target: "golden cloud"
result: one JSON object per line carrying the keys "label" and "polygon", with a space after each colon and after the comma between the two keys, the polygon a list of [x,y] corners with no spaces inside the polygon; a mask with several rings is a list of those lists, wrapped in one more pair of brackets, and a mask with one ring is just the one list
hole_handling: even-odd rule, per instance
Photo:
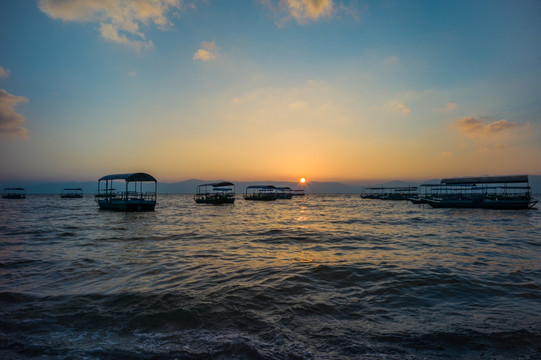
{"label": "golden cloud", "polygon": [[139,50],[153,47],[152,42],[145,40],[145,35],[139,28],[140,24],[148,25],[153,22],[158,28],[163,29],[170,24],[166,16],[167,12],[171,9],[180,7],[180,0],[110,0],[106,1],[98,0],[39,0],[39,8],[51,18],[65,21],[88,22],[100,22],[100,34],[106,40],[131,46]]}
{"label": "golden cloud", "polygon": [[273,12],[275,16],[280,17],[280,22],[293,18],[299,23],[303,24],[310,20],[314,21],[323,18],[331,16],[334,10],[333,0],[279,0],[276,4],[276,0],[259,0],[262,4],[266,6]]}
{"label": "golden cloud", "polygon": [[7,93],[4,89],[0,89],[0,135],[5,135],[26,138],[27,136],[27,129],[23,126],[26,119],[23,115],[16,113],[14,108],[20,103],[25,103],[29,101],[27,97],[17,96]]}
{"label": "golden cloud", "polygon": [[303,22],[307,20],[316,20],[320,18],[325,17],[330,15],[333,9],[333,0],[282,0],[279,2],[288,9],[290,14],[299,22]]}
{"label": "golden cloud", "polygon": [[393,112],[396,112],[401,113],[405,116],[406,116],[412,111],[407,106],[397,101],[392,101],[387,104],[388,109]]}
{"label": "golden cloud", "polygon": [[193,57],[194,60],[200,60],[205,62],[208,61],[216,59],[218,54],[218,48],[213,41],[210,42],[202,42],[201,47],[201,48],[197,50]]}
{"label": "golden cloud", "polygon": [[470,137],[497,137],[502,135],[511,130],[528,126],[528,123],[509,122],[505,119],[496,121],[489,117],[466,117],[455,122],[452,126],[458,133]]}

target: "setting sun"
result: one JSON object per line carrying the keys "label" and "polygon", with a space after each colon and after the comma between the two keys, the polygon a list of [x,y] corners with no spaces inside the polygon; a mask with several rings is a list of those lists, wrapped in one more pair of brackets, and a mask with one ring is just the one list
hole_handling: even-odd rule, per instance
{"label": "setting sun", "polygon": [[300,184],[301,183],[305,183],[306,181],[307,180],[303,177],[299,179]]}

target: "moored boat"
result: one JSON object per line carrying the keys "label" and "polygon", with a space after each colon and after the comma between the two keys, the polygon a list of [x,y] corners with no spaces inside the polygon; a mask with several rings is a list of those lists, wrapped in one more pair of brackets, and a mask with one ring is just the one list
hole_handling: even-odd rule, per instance
{"label": "moored boat", "polygon": [[244,196],[244,200],[265,201],[272,201],[277,199],[276,187],[272,185],[253,185],[247,187]]}
{"label": "moored boat", "polygon": [[305,193],[304,189],[296,189],[292,190],[292,196],[305,196]]}
{"label": "moored boat", "polygon": [[537,200],[533,199],[527,175],[516,175],[513,176],[473,177],[461,178],[452,178],[442,179],[439,185],[430,185],[430,195],[423,199],[424,203],[428,204],[432,207],[437,208],[474,208],[497,209],[527,209],[532,208],[537,204]]}
{"label": "moored boat", "polygon": [[403,187],[370,187],[364,188],[360,198],[367,199],[393,200],[407,200],[418,195],[416,186],[407,186]]}
{"label": "moored boat", "polygon": [[83,198],[83,189],[81,188],[66,188],[61,191],[60,196],[62,198]]}
{"label": "moored boat", "polygon": [[24,188],[19,187],[16,187],[12,188],[5,188],[3,189],[2,198],[9,199],[25,199],[26,197],[26,193]]}
{"label": "moored boat", "polygon": [[[98,189],[95,199],[101,209],[124,211],[154,211],[155,209],[157,195],[157,180],[152,176],[146,173],[130,173],[126,174],[118,174],[106,175],[98,180]],[[115,182],[125,182],[125,191],[120,192],[116,192],[112,185]]]}
{"label": "moored boat", "polygon": [[289,187],[276,187],[276,191],[277,199],[291,199],[293,195],[292,194],[292,189]]}
{"label": "moored boat", "polygon": [[215,183],[203,184],[197,186],[196,194],[194,195],[194,199],[196,203],[223,204],[227,204],[234,203],[235,199],[235,187],[233,183],[224,181]]}

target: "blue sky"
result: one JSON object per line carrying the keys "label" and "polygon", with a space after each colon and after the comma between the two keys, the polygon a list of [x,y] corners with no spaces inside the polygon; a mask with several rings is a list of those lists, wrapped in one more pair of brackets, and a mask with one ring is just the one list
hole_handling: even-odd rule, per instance
{"label": "blue sky", "polygon": [[541,173],[541,108],[540,104],[541,5],[540,1],[342,1],[320,0],[188,1],[173,0],[103,1],[98,0],[3,1],[0,5],[0,177],[4,180],[92,180],[108,173],[147,171],[162,181],[176,181],[191,178],[245,180],[293,180],[303,176],[310,180],[418,179],[457,176]]}

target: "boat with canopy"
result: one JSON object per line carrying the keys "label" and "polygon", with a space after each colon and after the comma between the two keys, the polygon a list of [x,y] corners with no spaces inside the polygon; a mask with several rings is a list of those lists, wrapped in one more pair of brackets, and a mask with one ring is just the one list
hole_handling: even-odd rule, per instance
{"label": "boat with canopy", "polygon": [[404,186],[402,187],[370,187],[364,188],[360,198],[367,199],[393,200],[406,200],[417,195],[417,186]]}
{"label": "boat with canopy", "polygon": [[[95,199],[101,209],[124,211],[154,211],[157,197],[157,180],[152,176],[146,173],[128,173],[126,174],[114,174],[104,176],[98,180],[98,189]],[[114,188],[112,184],[124,182],[124,191],[117,192]]]}
{"label": "boat with canopy", "polygon": [[292,189],[289,187],[276,187],[277,199],[291,199],[293,195]]}
{"label": "boat with canopy", "polygon": [[83,198],[83,189],[81,188],[66,188],[61,191],[60,196],[62,198]]}
{"label": "boat with canopy", "polygon": [[2,198],[9,199],[25,199],[26,197],[26,193],[24,188],[18,187],[14,187],[10,188],[5,188],[3,189]]}
{"label": "boat with canopy", "polygon": [[515,175],[513,176],[471,177],[442,179],[440,184],[427,185],[427,193],[421,201],[435,208],[475,208],[498,209],[526,209],[533,208],[537,202],[532,196],[527,175]]}
{"label": "boat with canopy", "polygon": [[197,186],[196,194],[194,195],[194,199],[196,203],[220,204],[227,204],[234,203],[235,199],[235,185],[230,182],[224,181],[214,183],[202,184]]}
{"label": "boat with canopy", "polygon": [[272,201],[277,199],[276,187],[272,185],[253,185],[247,187],[244,196],[244,200],[265,201]]}

